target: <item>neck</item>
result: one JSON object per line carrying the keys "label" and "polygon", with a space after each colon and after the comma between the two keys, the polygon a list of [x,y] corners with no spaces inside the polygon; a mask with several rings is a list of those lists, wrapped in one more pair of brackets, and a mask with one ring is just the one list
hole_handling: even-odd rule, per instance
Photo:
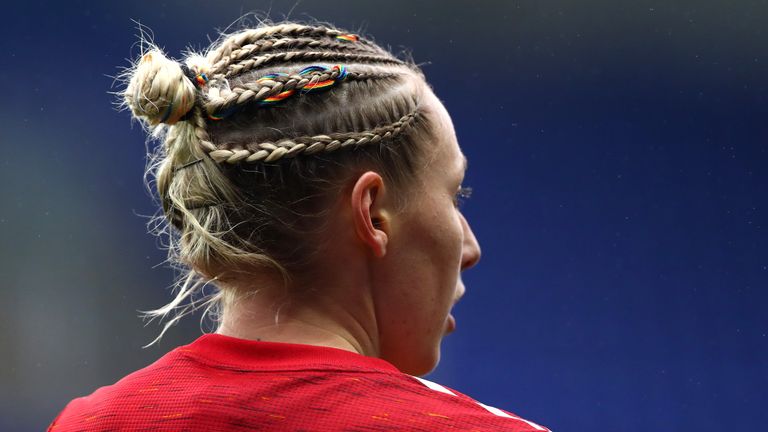
{"label": "neck", "polygon": [[223,335],[252,340],[292,343],[331,347],[374,357],[379,355],[376,324],[371,314],[359,312],[367,310],[372,312],[372,307],[365,306],[365,299],[348,297],[346,302],[338,302],[330,294],[339,290],[316,289],[311,291],[325,294],[305,296],[301,301],[288,301],[270,296],[268,290],[262,290],[225,307],[221,323],[216,332]]}

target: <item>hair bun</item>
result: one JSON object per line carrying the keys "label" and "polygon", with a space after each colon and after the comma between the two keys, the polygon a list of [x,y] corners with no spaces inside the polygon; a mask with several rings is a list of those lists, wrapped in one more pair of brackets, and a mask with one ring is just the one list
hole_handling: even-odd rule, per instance
{"label": "hair bun", "polygon": [[195,86],[186,76],[179,63],[166,57],[160,49],[155,48],[145,53],[131,71],[129,84],[124,92],[125,103],[129,107],[136,118],[145,118],[152,126],[160,123],[173,124],[191,110],[195,102]]}

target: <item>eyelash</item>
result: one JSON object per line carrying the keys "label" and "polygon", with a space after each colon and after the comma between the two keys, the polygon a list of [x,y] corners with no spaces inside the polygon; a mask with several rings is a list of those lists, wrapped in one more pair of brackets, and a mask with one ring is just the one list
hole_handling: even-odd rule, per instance
{"label": "eyelash", "polygon": [[465,201],[471,197],[472,193],[472,187],[467,187],[461,186],[457,192],[454,198],[454,204],[458,209],[463,205]]}

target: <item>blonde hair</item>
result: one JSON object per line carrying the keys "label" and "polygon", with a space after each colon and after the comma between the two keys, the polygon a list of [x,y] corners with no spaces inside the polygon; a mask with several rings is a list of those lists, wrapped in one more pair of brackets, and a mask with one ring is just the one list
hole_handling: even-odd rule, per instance
{"label": "blonde hair", "polygon": [[[378,172],[406,197],[405,187],[417,173],[416,163],[432,133],[430,120],[420,103],[427,85],[422,72],[411,60],[402,60],[370,40],[327,25],[312,25],[284,22],[224,35],[203,53],[190,52],[182,62],[169,59],[158,47],[147,43],[138,61],[127,70],[124,104],[162,144],[149,157],[145,178],[151,190],[153,184],[164,213],[153,219],[155,232],[168,238],[168,261],[182,271],[174,299],[163,307],[145,312],[145,317],[162,319],[174,312],[152,345],[181,317],[202,307],[215,321],[238,296],[255,291],[247,282],[249,276],[269,271],[281,276],[286,286],[312,269],[313,257],[323,248],[312,241],[328,219],[329,207],[350,178],[371,168]],[[215,286],[215,294],[197,297],[210,282]]]}

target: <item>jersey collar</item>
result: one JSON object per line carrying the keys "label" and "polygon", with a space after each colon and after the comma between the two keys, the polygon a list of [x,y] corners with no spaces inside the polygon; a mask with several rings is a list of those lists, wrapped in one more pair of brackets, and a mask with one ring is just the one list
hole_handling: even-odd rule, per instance
{"label": "jersey collar", "polygon": [[335,348],[301,344],[258,341],[237,338],[214,333],[210,333],[201,336],[190,344],[177,348],[180,353],[223,365],[234,366],[248,370],[293,370],[324,369],[340,369],[351,370],[372,369],[390,372],[399,372],[395,366],[385,360]]}

